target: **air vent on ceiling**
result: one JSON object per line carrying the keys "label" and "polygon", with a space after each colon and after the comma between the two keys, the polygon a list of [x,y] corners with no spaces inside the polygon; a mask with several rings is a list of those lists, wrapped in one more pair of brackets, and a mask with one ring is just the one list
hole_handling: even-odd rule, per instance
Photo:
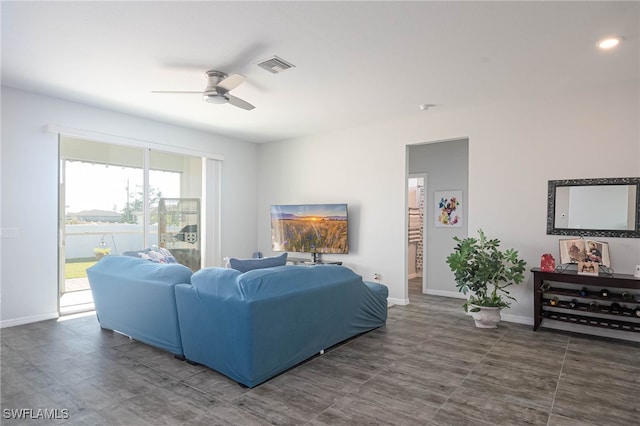
{"label": "air vent on ceiling", "polygon": [[272,56],[274,57],[269,58],[258,63],[257,65],[266,70],[274,74],[279,73],[296,66],[276,56]]}

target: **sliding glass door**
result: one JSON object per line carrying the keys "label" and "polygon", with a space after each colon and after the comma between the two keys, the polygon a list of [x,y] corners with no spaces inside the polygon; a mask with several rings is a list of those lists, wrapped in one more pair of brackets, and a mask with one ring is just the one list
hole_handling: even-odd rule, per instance
{"label": "sliding glass door", "polygon": [[203,192],[203,162],[202,158],[186,156],[163,152],[151,151],[149,157],[150,170],[149,185],[150,195],[149,199],[150,221],[153,227],[149,235],[152,244],[162,248],[168,249],[178,262],[195,271],[201,268],[201,200]]}
{"label": "sliding glass door", "polygon": [[[134,147],[91,141],[67,137],[60,135],[60,224],[59,277],[60,313],[65,314],[94,309],[85,270],[105,256],[129,252],[137,253],[151,248],[164,247],[170,250],[178,248],[159,238],[160,207],[164,200],[198,199],[198,218],[201,213],[199,209],[203,195],[202,185],[203,177],[203,158]],[[188,243],[185,251],[177,251],[176,259],[194,269],[200,269],[200,241],[198,237],[197,245]]]}

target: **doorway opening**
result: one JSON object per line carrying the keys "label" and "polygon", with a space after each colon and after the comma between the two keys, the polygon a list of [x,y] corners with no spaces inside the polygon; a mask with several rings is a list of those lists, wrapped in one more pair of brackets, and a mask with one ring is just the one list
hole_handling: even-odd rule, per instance
{"label": "doorway opening", "polygon": [[423,294],[425,290],[425,281],[426,277],[425,264],[426,218],[425,211],[425,198],[427,179],[426,173],[410,174],[407,181],[408,231],[408,246],[407,267],[408,289],[409,297],[413,294]]}

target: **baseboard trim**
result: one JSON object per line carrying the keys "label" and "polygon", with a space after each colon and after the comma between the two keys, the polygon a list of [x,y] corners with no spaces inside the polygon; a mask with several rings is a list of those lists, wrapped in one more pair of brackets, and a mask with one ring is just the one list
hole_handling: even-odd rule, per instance
{"label": "baseboard trim", "polygon": [[501,317],[503,321],[533,326],[534,322],[534,318],[520,316],[501,313]]}
{"label": "baseboard trim", "polygon": [[[533,318],[515,315],[507,314],[503,312],[501,314],[501,318],[503,321],[521,324],[530,325],[532,326],[534,322]],[[427,289],[426,294],[430,295],[447,297],[461,299],[466,299],[467,296],[457,292],[438,290]]]}
{"label": "baseboard trim", "polygon": [[460,299],[465,299],[468,297],[458,292],[455,292],[440,290],[427,289],[425,293],[425,294],[430,295],[448,297]]}
{"label": "baseboard trim", "polygon": [[394,305],[400,305],[404,306],[409,304],[409,300],[407,299],[388,298],[387,300],[388,302],[388,307],[390,307]]}
{"label": "baseboard trim", "polygon": [[10,327],[32,323],[47,320],[53,319],[57,319],[59,316],[57,312],[53,313],[32,316],[6,320],[0,321],[0,328],[5,328]]}

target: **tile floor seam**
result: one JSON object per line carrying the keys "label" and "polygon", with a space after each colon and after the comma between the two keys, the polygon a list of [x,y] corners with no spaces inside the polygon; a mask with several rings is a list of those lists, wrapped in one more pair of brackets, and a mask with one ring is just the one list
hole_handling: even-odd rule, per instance
{"label": "tile floor seam", "polygon": [[[182,382],[187,380],[201,373],[200,371],[195,371],[185,377],[181,379],[178,379]],[[183,362],[187,363],[186,362],[188,361],[184,360],[177,360]]]}
{"label": "tile floor seam", "polygon": [[551,405],[549,409],[548,416],[547,426],[550,426],[551,416],[553,414],[553,410],[560,383],[568,352],[570,342],[572,341],[570,336],[567,341],[561,367],[558,376],[553,396]]}
{"label": "tile floor seam", "polygon": [[[219,399],[221,402],[232,406],[251,416],[254,416],[254,413],[245,409],[244,407],[235,403],[239,399],[244,397],[250,394],[253,389],[257,389],[260,385],[260,384],[252,388],[248,388],[248,391],[243,393],[235,398],[229,401]],[[309,420],[302,425],[306,425],[310,423],[327,410],[334,406],[337,402],[350,395],[354,392],[353,391],[347,393],[339,398],[330,405],[324,410],[317,414]],[[304,363],[312,363],[321,358],[330,352],[334,348],[328,348],[324,353],[319,356],[314,356],[313,358],[303,362]],[[352,342],[352,340],[348,341],[340,344],[339,346],[345,346]],[[297,367],[297,365],[293,367],[292,368]]]}
{"label": "tile floor seam", "polygon": [[[320,416],[325,412],[330,409],[343,399],[353,395],[357,393],[361,388],[363,386],[381,374],[381,373],[390,368],[391,362],[385,367],[380,368],[378,372],[377,372],[369,378],[361,383],[352,390],[341,397],[335,400],[333,403],[323,410],[315,415],[315,416],[305,423],[303,425],[308,425]],[[398,360],[409,357],[407,355],[402,355]]]}
{"label": "tile floor seam", "polygon": [[[446,397],[445,401],[441,405],[435,412],[432,418],[435,418],[440,411],[448,402],[455,393],[459,390],[464,387],[465,381],[471,376],[478,366],[485,360],[487,356],[497,345],[503,339],[507,332],[505,330],[500,337],[491,348],[488,349],[483,356],[473,367],[461,382],[452,393]],[[484,421],[481,419],[475,419],[479,421]]]}
{"label": "tile floor seam", "polygon": [[[256,415],[252,412],[246,409],[244,405],[236,403],[237,401],[248,396],[251,397],[251,391],[258,388],[260,384],[252,388],[247,388],[247,391],[239,395],[232,399],[228,400],[221,399],[217,398],[223,403],[233,407],[250,416],[255,417]],[[245,386],[238,383],[236,383],[240,386]]]}

